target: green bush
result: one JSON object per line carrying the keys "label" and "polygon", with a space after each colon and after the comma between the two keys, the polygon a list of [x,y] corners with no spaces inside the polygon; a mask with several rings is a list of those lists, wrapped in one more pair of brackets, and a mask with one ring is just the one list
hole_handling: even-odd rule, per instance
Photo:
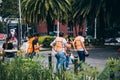
{"label": "green bush", "polygon": [[72,74],[74,73],[69,72],[65,71],[67,72],[61,72],[61,70],[58,74],[54,74],[53,69],[49,69],[42,59],[42,57],[38,56],[36,56],[33,60],[23,57],[25,58],[19,57],[18,59],[14,59],[10,62],[3,62],[5,63],[0,62],[0,80],[80,80],[79,77],[79,76]]}
{"label": "green bush", "polygon": [[51,47],[50,44],[55,38],[54,36],[43,36],[39,37],[38,42],[43,45],[41,46],[45,48],[50,48]]}
{"label": "green bush", "polygon": [[45,39],[49,37],[52,37],[50,36],[40,36],[38,40],[38,41],[41,45]]}
{"label": "green bush", "polygon": [[85,38],[85,44],[87,47],[90,43],[90,40],[87,38]]}
{"label": "green bush", "polygon": [[95,45],[100,45],[101,43],[100,39],[95,39],[93,38],[89,40],[87,39],[86,38],[86,43],[88,40],[90,44]]}
{"label": "green bush", "polygon": [[115,75],[116,72],[120,72],[120,59],[116,60],[118,59],[109,58],[107,62],[104,70],[100,73],[99,72],[97,69],[97,67],[93,67],[85,63],[82,63],[81,61],[81,65],[80,70],[77,75],[72,71],[71,70],[63,72],[64,71],[57,73],[59,74],[54,74],[53,69],[49,69],[45,62],[43,58],[45,57],[43,56],[35,56],[32,60],[27,57],[21,58],[23,57],[19,57],[16,59],[14,59],[10,62],[0,62],[0,80],[119,80],[120,74],[116,76],[115,77],[114,79],[110,79],[111,69]]}
{"label": "green bush", "polygon": [[[120,58],[118,59],[109,58],[107,61],[107,62],[104,69],[99,76],[99,79],[101,80],[119,80],[120,76]],[[116,76],[116,74],[117,74],[117,75]],[[112,78],[113,79],[111,79],[111,78]]]}
{"label": "green bush", "polygon": [[43,47],[48,48],[52,47],[50,45],[50,43],[56,38],[52,36],[49,37],[46,37],[43,42],[42,45],[43,43]]}
{"label": "green bush", "polygon": [[[49,69],[40,56],[37,57],[37,56],[32,60],[28,58],[20,58],[13,60],[9,63],[5,62],[6,63],[0,63],[0,80],[86,80],[89,78],[86,76],[91,76],[91,79],[93,79],[92,76],[93,74],[94,76],[94,69],[93,72],[91,68],[91,70],[87,67],[84,66],[84,68],[85,72],[80,72],[80,74],[76,75],[72,72],[70,71],[63,72],[63,70],[61,73],[61,70],[58,74],[54,74],[53,69]],[[89,75],[89,73],[90,71],[92,73],[90,73],[91,75]]]}

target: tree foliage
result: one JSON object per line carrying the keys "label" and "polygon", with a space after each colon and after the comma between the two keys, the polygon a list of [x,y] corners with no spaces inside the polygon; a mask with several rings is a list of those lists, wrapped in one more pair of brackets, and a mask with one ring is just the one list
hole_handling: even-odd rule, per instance
{"label": "tree foliage", "polygon": [[[120,28],[119,29],[120,21],[120,13],[119,8],[120,10],[119,0],[21,0],[22,4],[21,3],[22,9],[22,19],[28,21],[32,23],[36,23],[40,21],[45,21],[50,24],[49,25],[48,29],[50,29],[49,27],[53,26],[51,25],[50,25],[54,20],[58,20],[62,22],[66,22],[70,23],[70,25],[76,24],[81,25],[86,18],[87,20],[92,25],[90,25],[91,27],[94,26],[94,19],[97,18],[97,22],[98,30],[97,28],[99,34],[103,35],[107,34],[105,33],[109,31],[116,32],[118,32]],[[11,16],[18,17],[18,0],[1,0],[3,1],[1,4],[0,9],[2,17],[7,17]],[[112,35],[114,35],[113,33]]]}
{"label": "tree foliage", "polygon": [[19,12],[17,11],[19,11],[18,8],[19,7],[18,4],[18,0],[2,0],[1,6],[0,7],[1,11],[1,15],[3,18],[8,17],[18,17]]}
{"label": "tree foliage", "polygon": [[23,0],[22,3],[22,10],[23,16],[26,16],[27,15],[28,20],[30,20],[34,22],[47,20],[48,16],[49,18],[49,20],[62,20],[60,21],[64,20],[62,19],[67,20],[68,15],[67,12],[69,10],[70,4],[69,0]]}
{"label": "tree foliage", "polygon": [[[89,26],[93,27],[94,25],[94,21],[96,17],[97,19],[97,28],[98,28],[97,30],[98,36],[103,35],[100,37],[104,36],[105,37],[109,35],[106,35],[106,33],[110,33],[107,31],[110,31],[111,33],[109,36],[112,35],[114,35],[115,34],[116,31],[116,33],[116,35],[119,30],[115,31],[117,30],[115,29],[119,29],[120,19],[119,21],[120,17],[120,10],[119,12],[120,7],[119,3],[120,1],[118,0],[75,0],[73,3],[73,12],[74,12],[73,16],[75,23],[79,23],[80,25],[80,21],[84,20],[84,18],[86,19],[90,19],[86,21],[90,21],[88,22],[92,24]],[[114,32],[113,34],[112,32]]]}
{"label": "tree foliage", "polygon": [[5,33],[6,31],[6,29],[3,21],[2,23],[0,20],[0,33]]}

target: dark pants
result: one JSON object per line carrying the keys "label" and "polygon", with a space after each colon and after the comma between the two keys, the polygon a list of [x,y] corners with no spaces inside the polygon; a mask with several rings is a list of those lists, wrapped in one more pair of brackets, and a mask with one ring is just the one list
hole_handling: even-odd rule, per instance
{"label": "dark pants", "polygon": [[36,54],[36,52],[31,52],[33,53],[29,53],[28,56],[32,59]]}
{"label": "dark pants", "polygon": [[10,58],[15,57],[15,53],[9,52],[5,52],[4,57]]}
{"label": "dark pants", "polygon": [[[85,52],[83,51],[77,51],[79,59],[79,61],[84,62],[85,62]],[[78,66],[81,68],[81,64],[79,62]]]}
{"label": "dark pants", "polygon": [[76,51],[78,52],[79,60],[83,62],[85,62],[85,52],[83,51]]}

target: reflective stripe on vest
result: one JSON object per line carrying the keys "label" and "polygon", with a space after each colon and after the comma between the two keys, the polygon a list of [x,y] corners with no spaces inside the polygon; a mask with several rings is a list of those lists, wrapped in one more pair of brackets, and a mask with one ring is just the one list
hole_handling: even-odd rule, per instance
{"label": "reflective stripe on vest", "polygon": [[58,51],[64,50],[63,49],[63,38],[58,37],[57,39],[56,37],[56,41],[55,50]]}
{"label": "reflective stripe on vest", "polygon": [[82,45],[80,40],[81,38],[81,36],[79,36],[75,38],[75,45],[76,49],[82,49]]}

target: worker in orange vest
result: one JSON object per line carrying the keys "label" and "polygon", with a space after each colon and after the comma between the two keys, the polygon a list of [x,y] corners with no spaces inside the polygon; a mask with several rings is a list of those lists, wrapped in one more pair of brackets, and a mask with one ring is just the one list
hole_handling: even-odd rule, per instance
{"label": "worker in orange vest", "polygon": [[31,54],[33,51],[32,43],[34,39],[34,37],[30,37],[28,43],[28,48],[27,53]]}
{"label": "worker in orange vest", "polygon": [[35,54],[39,52],[40,46],[39,41],[38,43],[39,34],[37,33],[35,34],[34,35],[34,39],[32,43],[33,45],[33,52],[35,52]]}
{"label": "worker in orange vest", "polygon": [[59,35],[59,37],[56,37],[56,38],[51,44],[52,47],[56,52],[55,56],[57,60],[55,73],[58,73],[59,69],[64,69],[65,71],[64,61],[65,63],[66,59],[65,51],[66,53],[65,49],[68,45],[66,40],[67,39],[63,38],[64,33],[60,32]]}
{"label": "worker in orange vest", "polygon": [[85,47],[84,40],[85,42],[83,35],[82,37],[82,32],[78,32],[78,36],[74,39],[74,44],[77,51],[78,55],[80,61],[85,62],[85,53],[88,53]]}
{"label": "worker in orange vest", "polygon": [[29,54],[30,58],[34,58],[32,57],[35,56],[37,52],[38,54],[40,46],[38,42],[39,34],[37,33],[35,33],[34,36],[29,39],[29,43],[27,53]]}

